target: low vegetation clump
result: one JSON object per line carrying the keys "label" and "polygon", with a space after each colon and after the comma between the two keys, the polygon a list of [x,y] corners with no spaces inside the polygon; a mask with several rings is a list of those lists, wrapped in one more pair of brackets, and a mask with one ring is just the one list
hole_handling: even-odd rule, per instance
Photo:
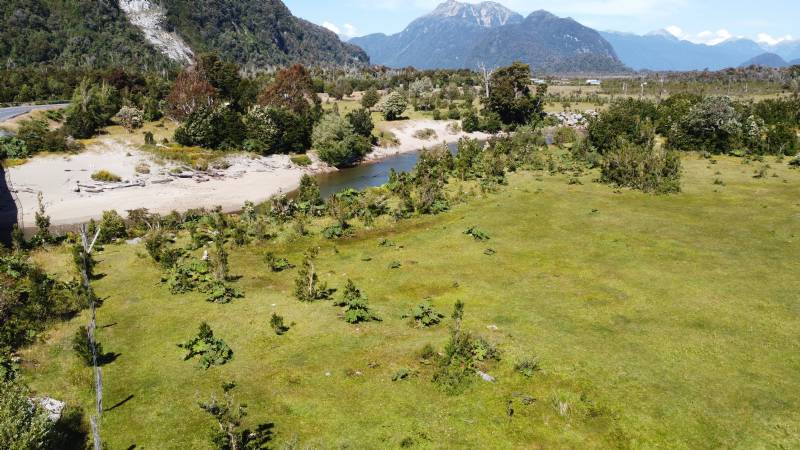
{"label": "low vegetation clump", "polygon": [[475,227],[471,227],[465,231],[464,234],[473,237],[474,240],[479,241],[486,241],[490,239],[490,236],[484,231],[479,228]]}
{"label": "low vegetation clump", "polygon": [[265,261],[271,272],[284,272],[282,271],[293,269],[295,266],[291,264],[287,258],[283,257],[278,257],[272,252],[268,252],[265,257]]}
{"label": "low vegetation clump", "polygon": [[311,165],[312,164],[312,160],[311,159],[308,155],[303,154],[301,155],[294,155],[290,157],[290,160],[295,164],[302,167],[306,167]]}
{"label": "low vegetation clump", "polygon": [[680,192],[681,162],[679,155],[673,151],[656,148],[653,143],[642,145],[621,140],[604,155],[601,172],[601,181],[623,187],[627,187],[644,191],[662,194]]}
{"label": "low vegetation clump", "polygon": [[524,359],[519,362],[515,365],[515,370],[521,374],[526,377],[531,377],[541,370],[539,359],[535,357],[532,358]]}
{"label": "low vegetation clump", "polygon": [[426,301],[416,306],[408,313],[401,317],[405,319],[409,319],[411,323],[418,327],[430,327],[439,324],[445,316],[434,309],[430,301]]}
{"label": "low vegetation clump", "polygon": [[368,299],[355,285],[352,280],[348,280],[340,300],[334,303],[336,306],[343,307],[343,319],[348,323],[353,324],[357,324],[362,322],[377,321],[381,320],[378,316],[373,313],[368,305]]}
{"label": "low vegetation clump", "polygon": [[185,361],[195,358],[199,358],[199,366],[203,369],[208,369],[213,366],[226,364],[233,356],[233,352],[223,340],[215,337],[213,331],[207,323],[203,322],[199,327],[199,331],[197,336],[177,346],[188,351],[184,357]]}
{"label": "low vegetation clump", "polygon": [[255,450],[266,448],[273,436],[272,429],[274,424],[266,423],[259,424],[254,430],[244,428],[243,423],[248,413],[246,404],[239,403],[233,396],[232,392],[236,386],[235,382],[222,383],[223,399],[219,400],[214,395],[207,401],[199,403],[199,407],[214,419],[216,424],[211,431],[211,441],[220,449],[236,450],[240,449]]}
{"label": "low vegetation clump", "polygon": [[91,177],[93,180],[103,182],[117,183],[122,181],[122,178],[115,174],[106,170],[101,170],[92,174]]}
{"label": "low vegetation clump", "polygon": [[312,248],[305,253],[303,261],[295,280],[295,287],[294,292],[297,299],[302,302],[311,302],[319,300],[325,300],[330,298],[331,292],[327,287],[327,283],[321,282],[320,283],[314,262],[318,255],[318,248]]}
{"label": "low vegetation clump", "polygon": [[421,140],[429,140],[434,139],[438,136],[435,130],[428,128],[423,128],[425,129],[418,130],[414,133],[414,137]]}
{"label": "low vegetation clump", "polygon": [[275,313],[273,313],[270,319],[270,325],[274,332],[279,336],[285,334],[289,329],[289,327],[285,325],[283,317]]}

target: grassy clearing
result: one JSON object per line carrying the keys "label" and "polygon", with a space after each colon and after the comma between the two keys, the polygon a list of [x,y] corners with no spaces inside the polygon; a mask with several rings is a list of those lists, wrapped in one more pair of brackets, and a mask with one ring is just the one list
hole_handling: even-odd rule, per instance
{"label": "grassy clearing", "polygon": [[[569,184],[567,175],[516,173],[501,193],[475,198],[445,214],[394,223],[387,219],[349,239],[335,242],[296,237],[289,227],[275,243],[231,250],[231,266],[246,297],[228,305],[209,304],[199,295],[171,296],[159,282],[160,273],[141,246],[108,246],[99,256],[97,291],[104,302],[98,312],[99,338],[106,350],[120,355],[103,369],[106,407],[102,427],[109,448],[205,449],[212,421],[196,406],[229,379],[238,382],[237,397],[250,405],[248,424],[274,421],[277,444],[290,441],[316,448],[397,448],[404,439],[418,448],[788,448],[800,446],[800,347],[800,284],[796,264],[800,243],[799,172],[771,160],[766,178],[752,178],[762,164],[723,156],[715,162],[688,156],[681,195],[653,196],[592,183],[597,173],[584,175],[581,184]],[[448,313],[457,299],[466,301],[465,326],[500,346],[503,359],[488,371],[499,380],[495,385],[478,380],[461,396],[447,397],[430,382],[432,371],[416,354],[429,342],[440,352],[447,338],[447,323],[425,330],[411,328],[401,316],[428,296],[437,310]],[[69,344],[75,329],[87,321],[85,316],[53,328],[45,342],[24,352],[26,376],[37,391],[92,409],[91,370],[81,366]],[[329,302],[302,305],[291,296],[296,270],[272,274],[262,259],[268,250],[299,265],[303,251],[314,244],[323,246],[317,264],[322,280],[341,290],[349,277],[369,297],[370,305],[385,321],[354,326],[344,323]],[[194,336],[201,321],[207,321],[236,354],[228,364],[205,371],[184,360],[177,344]],[[514,371],[516,363],[538,355],[542,369],[529,379]],[[269,327],[272,313],[281,314],[292,327],[280,337]],[[462,233],[475,225],[492,238],[481,243]],[[414,374],[405,380],[391,381],[403,368]],[[63,267],[52,254],[41,262]],[[389,238],[396,246],[378,246],[379,238]],[[508,400],[513,400],[514,417],[508,417]],[[536,400],[523,405],[524,395]]]}

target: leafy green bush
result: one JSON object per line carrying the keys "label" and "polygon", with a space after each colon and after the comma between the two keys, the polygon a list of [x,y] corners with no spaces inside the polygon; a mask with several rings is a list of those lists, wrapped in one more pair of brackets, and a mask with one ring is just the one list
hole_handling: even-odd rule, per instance
{"label": "leafy green bush", "polygon": [[445,316],[434,309],[430,301],[426,301],[414,307],[409,313],[402,316],[403,319],[410,319],[412,323],[419,327],[429,327],[438,324]]}
{"label": "leafy green bush", "polygon": [[559,127],[556,131],[554,138],[554,142],[557,146],[562,147],[568,144],[574,143],[577,139],[577,133],[573,128],[569,127]]}
{"label": "leafy green bush", "polygon": [[285,325],[283,317],[275,313],[273,313],[270,320],[270,325],[271,327],[277,335],[282,335],[288,331],[289,327]]}
{"label": "leafy green bush", "polygon": [[109,182],[120,182],[122,181],[121,177],[106,170],[101,170],[91,174],[91,178],[96,181]]}
{"label": "leafy green bush", "polygon": [[315,126],[312,136],[312,144],[321,160],[331,165],[339,167],[354,163],[372,150],[368,139],[358,134],[348,120],[333,114],[328,114]]}
{"label": "leafy green bush", "polygon": [[290,159],[293,163],[299,166],[304,167],[311,166],[312,162],[311,158],[307,155],[303,154],[299,155],[291,155]]}
{"label": "leafy green bush", "polygon": [[75,89],[70,106],[66,111],[64,124],[69,134],[76,138],[84,139],[92,137],[102,127],[108,124],[110,120],[120,109],[120,101],[117,91],[108,84],[94,85],[87,78]]}
{"label": "leafy green bush", "polygon": [[655,148],[654,144],[639,145],[620,139],[614,147],[608,150],[603,159],[601,181],[623,187],[628,187],[646,192],[663,193],[680,192],[681,164],[680,156],[676,152]]}
{"label": "leafy green bush", "polygon": [[538,358],[534,357],[532,358],[524,359],[519,362],[515,365],[515,370],[521,374],[526,377],[532,377],[536,372],[541,371],[540,363]]}
{"label": "leafy green bush", "polygon": [[14,137],[7,136],[3,137],[0,137],[0,159],[23,159],[29,157],[31,153],[24,141]]}
{"label": "leafy green bush", "polygon": [[265,260],[269,268],[273,272],[280,272],[294,268],[295,266],[290,263],[287,258],[279,257],[275,256],[275,254],[271,252],[268,252],[265,257]]}
{"label": "leafy green bush", "polygon": [[408,107],[408,103],[405,97],[401,94],[397,92],[393,92],[383,99],[381,106],[381,110],[386,120],[390,121],[397,120],[401,117]]}
{"label": "leafy green bush", "polygon": [[588,131],[588,140],[601,155],[615,147],[617,140],[622,137],[635,144],[645,144],[651,139],[654,129],[652,125],[657,117],[657,111],[654,103],[646,100],[624,99],[613,102],[605,111],[589,121]]}
{"label": "leafy green bush", "polygon": [[[675,150],[707,151],[715,154],[728,153],[739,149],[743,141],[746,130],[743,121],[732,100],[726,97],[709,97],[691,107],[688,112],[677,120],[668,135],[668,146]],[[758,140],[760,133],[756,127],[754,139]],[[755,127],[759,126],[754,123]]]}
{"label": "leafy green bush", "polygon": [[214,334],[208,323],[204,322],[200,325],[198,335],[186,342],[178,345],[178,347],[187,350],[184,361],[200,356],[199,366],[205,370],[215,365],[223,365],[229,361],[233,356],[233,352],[227,344],[221,339],[214,337]]}
{"label": "leafy green bush", "polygon": [[466,230],[464,234],[471,236],[477,241],[485,241],[490,239],[490,237],[487,233],[482,230],[478,228],[473,226]]}
{"label": "leafy green bush", "polygon": [[49,419],[49,414],[36,402],[31,402],[32,395],[26,387],[14,380],[0,380],[0,448],[12,450],[43,449],[56,447],[51,445],[56,443],[57,436],[54,422]]}
{"label": "leafy green bush", "polygon": [[381,319],[371,311],[368,305],[368,300],[355,285],[352,280],[348,280],[342,296],[341,300],[335,303],[336,306],[344,307],[344,320],[351,324],[355,324],[370,321],[380,321]]}
{"label": "leafy green bush", "polygon": [[348,113],[346,117],[356,134],[371,139],[374,126],[371,115],[367,109],[358,109]]}
{"label": "leafy green bush", "polygon": [[470,108],[463,113],[462,118],[462,127],[463,131],[467,133],[472,133],[480,130],[480,121],[478,116],[474,109]]}
{"label": "leafy green bush", "polygon": [[212,149],[235,149],[241,145],[245,137],[245,127],[239,114],[230,108],[225,106],[218,107],[203,107],[190,114],[182,125],[176,129],[174,136],[175,141],[184,146],[197,146]]}
{"label": "leafy green bush", "polygon": [[123,239],[127,237],[127,228],[124,220],[114,209],[109,211],[104,211],[99,226],[100,232],[98,236],[97,243],[104,244],[110,243],[117,239]]}

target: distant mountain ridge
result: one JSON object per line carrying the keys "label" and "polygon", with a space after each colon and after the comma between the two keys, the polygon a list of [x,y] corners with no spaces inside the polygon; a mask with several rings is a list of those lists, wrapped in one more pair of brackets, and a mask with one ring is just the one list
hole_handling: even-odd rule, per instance
{"label": "distant mountain ridge", "polygon": [[[662,70],[666,71],[715,70],[740,67],[765,54],[775,55],[773,57],[761,59],[761,65],[773,67],[783,67],[790,64],[785,61],[800,59],[800,41],[785,41],[772,46],[762,45],[748,39],[730,39],[715,45],[700,44],[680,39],[665,30],[658,30],[644,35],[610,31],[600,33],[614,48],[619,58],[628,66],[636,70]],[[780,58],[783,62],[775,58]]]}
{"label": "distant mountain ridge", "polygon": [[739,67],[744,68],[752,66],[757,66],[777,68],[782,68],[790,66],[790,64],[780,56],[774,53],[763,53],[741,64]]}
{"label": "distant mountain ridge", "polygon": [[358,65],[369,64],[368,56],[359,48],[343,42],[331,31],[294,16],[281,0],[3,0],[0,4],[0,64],[11,67],[39,65],[58,65],[64,67],[107,67],[116,65],[152,69],[187,64],[193,53],[213,51],[248,68],[260,69],[297,62],[312,65]]}
{"label": "distant mountain ridge", "polygon": [[349,42],[364,48],[373,63],[393,67],[413,66],[419,69],[442,69],[476,68],[483,64],[491,68],[506,65],[518,60],[530,64],[534,70],[544,72],[622,72],[627,70],[617,57],[612,46],[595,31],[569,18],[559,18],[545,11],[538,11],[524,17],[497,3],[487,2],[473,5],[450,0],[441,4],[432,12],[415,20],[401,32],[390,36],[380,33],[353,39]]}

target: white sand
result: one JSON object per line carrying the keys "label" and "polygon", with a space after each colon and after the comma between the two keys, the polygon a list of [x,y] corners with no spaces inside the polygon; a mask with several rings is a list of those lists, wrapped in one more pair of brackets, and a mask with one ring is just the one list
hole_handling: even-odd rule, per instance
{"label": "white sand", "polygon": [[[266,200],[277,194],[295,189],[306,170],[292,165],[288,156],[282,155],[254,158],[243,156],[227,158],[232,167],[221,171],[225,177],[204,182],[168,176],[168,172],[175,164],[158,165],[150,155],[115,141],[106,141],[88,149],[81,154],[68,156],[52,155],[37,157],[23,165],[9,169],[9,175],[22,205],[24,226],[33,226],[37,203],[37,193],[42,192],[46,209],[54,225],[70,225],[100,217],[103,211],[114,209],[124,215],[126,211],[144,207],[153,212],[168,213],[174,210],[183,211],[193,208],[222,206],[227,211],[238,209],[248,200],[257,202]],[[121,177],[124,183],[118,184],[95,183],[90,175],[99,170],[107,170]],[[105,190],[97,193],[90,193],[84,186],[76,193],[76,185],[120,186],[128,182],[141,182],[145,185]],[[152,172],[147,175],[135,174],[135,166],[142,162],[149,164]],[[153,183],[168,179],[173,180],[163,184]]]}
{"label": "white sand", "polygon": [[[182,212],[192,208],[221,206],[226,212],[240,209],[245,201],[262,202],[275,195],[296,190],[303,173],[318,173],[337,170],[318,163],[306,169],[294,166],[287,155],[274,155],[267,157],[234,156],[228,158],[230,168],[219,171],[221,176],[204,182],[170,176],[168,172],[176,165],[171,163],[158,164],[151,154],[138,150],[135,146],[121,138],[108,137],[100,140],[78,155],[44,155],[35,157],[23,165],[8,169],[8,175],[22,205],[24,226],[32,228],[37,207],[37,193],[42,192],[47,213],[51,217],[52,225],[72,225],[101,217],[104,210],[115,210],[124,216],[128,210],[146,208],[150,211],[165,214],[174,210]],[[490,136],[480,133],[449,133],[446,121],[419,120],[401,122],[388,125],[400,142],[399,146],[389,149],[376,147],[365,162],[375,161],[397,154],[457,141],[462,137],[486,139]],[[122,183],[95,183],[90,176],[98,170],[107,170],[121,177]],[[413,136],[415,132],[427,128],[435,130],[438,136],[429,140],[420,140]],[[151,173],[146,175],[136,174],[135,167],[141,163],[148,163]],[[142,186],[118,188],[118,186],[139,182]],[[102,192],[93,192],[85,186],[104,188]],[[169,183],[157,183],[170,178]],[[75,191],[80,182],[80,192]]]}
{"label": "white sand", "polygon": [[[386,124],[383,129],[392,132],[399,141],[399,146],[388,148],[376,147],[364,160],[369,161],[374,161],[402,153],[417,151],[423,148],[433,148],[444,143],[454,143],[465,137],[482,140],[488,140],[492,135],[478,132],[474,133],[467,133],[463,132],[453,133],[448,129],[448,125],[460,123],[457,121],[412,120]],[[426,140],[417,138],[413,134],[424,129],[435,130],[436,136]]]}

